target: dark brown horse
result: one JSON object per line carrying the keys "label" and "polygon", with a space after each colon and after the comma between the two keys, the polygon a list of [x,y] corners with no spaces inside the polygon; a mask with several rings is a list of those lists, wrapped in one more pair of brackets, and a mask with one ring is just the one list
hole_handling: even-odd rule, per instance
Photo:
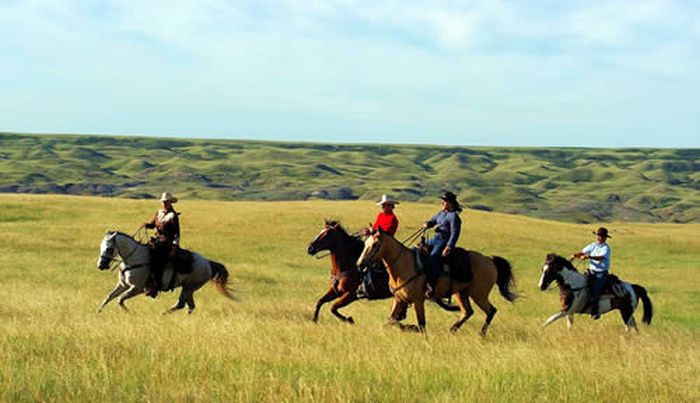
{"label": "dark brown horse", "polygon": [[361,274],[356,266],[356,262],[364,246],[363,241],[358,237],[349,235],[337,221],[326,221],[324,227],[321,231],[309,245],[307,251],[311,255],[326,250],[330,251],[331,271],[331,285],[325,294],[317,301],[313,321],[317,322],[321,306],[326,303],[338,299],[331,307],[331,312],[341,320],[352,324],[354,321],[352,317],[342,315],[338,310],[358,299],[357,290],[362,280]]}
{"label": "dark brown horse", "polygon": [[[338,310],[360,298],[357,292],[362,281],[363,275],[357,268],[356,263],[364,247],[364,243],[360,236],[355,236],[348,234],[338,221],[325,221],[324,227],[309,245],[307,251],[311,255],[315,255],[321,251],[329,251],[331,263],[331,284],[328,290],[317,302],[313,318],[314,322],[318,321],[319,312],[322,305],[333,300],[337,300],[332,306],[331,311],[335,316],[347,323],[354,323],[353,318],[342,315]],[[389,290],[388,277],[378,276],[375,280],[375,292],[373,296],[361,297],[374,300],[391,298],[392,296]],[[448,311],[456,311],[460,309],[439,300],[435,302],[442,308]],[[406,308],[393,313],[393,320],[403,320],[406,315]],[[385,272],[384,268],[380,269]]]}

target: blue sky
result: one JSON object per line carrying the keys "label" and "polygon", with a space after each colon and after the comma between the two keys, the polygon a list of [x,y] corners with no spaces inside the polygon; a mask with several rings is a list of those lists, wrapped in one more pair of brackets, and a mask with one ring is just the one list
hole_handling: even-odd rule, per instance
{"label": "blue sky", "polygon": [[336,142],[413,143],[472,145],[700,147],[700,3],[693,1],[352,1],[218,1],[136,1],[0,0],[0,131],[91,133]]}

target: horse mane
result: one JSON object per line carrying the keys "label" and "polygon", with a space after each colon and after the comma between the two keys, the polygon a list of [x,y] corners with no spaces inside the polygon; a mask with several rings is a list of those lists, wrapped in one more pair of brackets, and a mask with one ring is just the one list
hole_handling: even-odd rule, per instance
{"label": "horse mane", "polygon": [[547,258],[547,262],[548,261],[552,263],[557,263],[567,268],[576,272],[578,272],[578,271],[574,265],[567,259],[561,256],[554,253],[550,253]]}
{"label": "horse mane", "polygon": [[328,226],[331,226],[335,228],[343,238],[347,240],[349,239],[353,240],[357,240],[359,238],[358,237],[348,234],[347,230],[344,228],[339,220],[325,220],[325,224]]}

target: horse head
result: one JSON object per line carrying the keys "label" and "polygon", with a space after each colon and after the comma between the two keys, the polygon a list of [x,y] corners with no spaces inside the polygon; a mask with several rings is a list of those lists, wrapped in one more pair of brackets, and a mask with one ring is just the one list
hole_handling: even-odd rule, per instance
{"label": "horse head", "polygon": [[307,253],[310,255],[314,255],[321,251],[326,250],[333,251],[338,245],[342,239],[342,234],[345,232],[338,221],[330,221],[326,220],[323,228],[316,237],[312,240],[307,249]]}
{"label": "horse head", "polygon": [[376,262],[382,254],[381,252],[383,244],[383,239],[386,235],[383,231],[375,229],[370,232],[364,242],[364,248],[357,261],[357,267],[361,270]]}
{"label": "horse head", "polygon": [[115,254],[117,250],[115,239],[117,232],[115,231],[107,231],[104,236],[101,242],[100,247],[100,253],[97,264],[97,268],[100,270],[107,270],[110,266],[111,262],[115,260]]}
{"label": "horse head", "polygon": [[556,280],[561,281],[562,277],[561,273],[563,269],[570,269],[576,271],[570,261],[554,253],[547,254],[547,256],[541,271],[542,272],[539,283],[540,290],[544,291],[548,288],[552,281]]}

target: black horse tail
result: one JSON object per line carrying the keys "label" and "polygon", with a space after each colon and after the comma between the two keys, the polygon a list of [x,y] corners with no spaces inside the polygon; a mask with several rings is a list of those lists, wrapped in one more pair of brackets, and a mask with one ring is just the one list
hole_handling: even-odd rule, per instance
{"label": "black horse tail", "polygon": [[234,300],[236,299],[229,284],[229,273],[224,265],[220,263],[210,260],[209,262],[211,269],[211,280],[214,284],[218,292],[230,299]]}
{"label": "black horse tail", "polygon": [[652,320],[653,314],[653,307],[650,299],[645,288],[639,285],[635,284],[631,284],[634,291],[638,298],[642,300],[643,304],[643,313],[642,322],[650,326]]}
{"label": "black horse tail", "polygon": [[510,263],[505,259],[499,256],[492,256],[491,258],[497,269],[497,284],[501,295],[509,302],[513,302],[518,296],[513,290],[515,287],[515,283]]}

